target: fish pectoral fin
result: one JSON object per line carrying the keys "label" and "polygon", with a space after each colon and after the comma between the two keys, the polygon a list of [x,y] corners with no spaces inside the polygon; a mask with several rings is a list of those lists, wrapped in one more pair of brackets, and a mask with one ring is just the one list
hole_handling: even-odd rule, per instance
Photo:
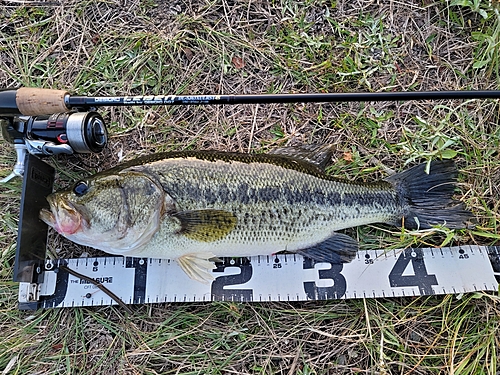
{"label": "fish pectoral fin", "polygon": [[205,210],[199,210],[181,211],[171,215],[178,218],[181,224],[181,229],[178,233],[188,237],[194,240],[205,242],[212,242],[223,238],[233,230],[237,223],[237,219],[236,215],[230,212],[222,210],[207,209]]}
{"label": "fish pectoral fin", "polygon": [[338,233],[334,233],[333,235],[324,241],[317,244],[309,248],[296,251],[299,254],[319,262],[324,262],[336,264],[352,262],[358,250],[358,242],[352,238],[344,234]]}
{"label": "fish pectoral fin", "polygon": [[207,260],[216,256],[210,253],[199,253],[197,254],[187,254],[176,259],[177,262],[185,273],[192,279],[203,283],[207,284],[215,279],[211,271],[216,268],[214,262]]}

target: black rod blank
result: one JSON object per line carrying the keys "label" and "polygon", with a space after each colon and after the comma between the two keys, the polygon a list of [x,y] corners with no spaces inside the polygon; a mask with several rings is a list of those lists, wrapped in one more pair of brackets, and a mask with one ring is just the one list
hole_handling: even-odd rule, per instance
{"label": "black rod blank", "polygon": [[297,94],[264,94],[242,95],[159,95],[133,96],[104,97],[70,96],[66,98],[66,105],[71,108],[109,106],[172,105],[211,105],[234,104],[260,104],[281,103],[338,102],[361,102],[384,101],[431,100],[466,99],[500,99],[500,90],[486,90],[484,91],[442,91],[406,92],[332,93]]}

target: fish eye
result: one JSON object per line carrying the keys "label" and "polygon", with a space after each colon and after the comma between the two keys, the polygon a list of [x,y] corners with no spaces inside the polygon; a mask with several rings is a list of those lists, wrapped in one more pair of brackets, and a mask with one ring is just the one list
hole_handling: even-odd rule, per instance
{"label": "fish eye", "polygon": [[73,192],[78,196],[82,196],[86,194],[88,190],[88,186],[87,182],[84,181],[80,181],[76,183],[73,188]]}

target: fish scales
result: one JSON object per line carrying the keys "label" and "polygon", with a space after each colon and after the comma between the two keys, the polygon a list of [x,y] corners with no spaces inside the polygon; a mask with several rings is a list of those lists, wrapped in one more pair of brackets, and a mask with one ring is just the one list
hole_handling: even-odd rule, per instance
{"label": "fish scales", "polygon": [[463,228],[469,215],[452,197],[457,173],[453,163],[447,161],[431,163],[431,175],[425,173],[424,164],[374,183],[358,183],[336,179],[325,174],[323,168],[330,153],[323,147],[317,148],[309,146],[294,157],[294,148],[281,149],[277,155],[210,152],[177,152],[154,155],[126,163],[78,182],[71,189],[55,193],[48,197],[51,210],[42,210],[40,217],[59,232],[73,241],[119,255],[175,259],[191,278],[202,281],[212,280],[213,257],[267,255],[283,251],[296,252],[319,261],[334,263],[348,262],[354,258],[358,245],[355,240],[336,231],[350,227],[378,222],[417,228],[429,228],[434,225],[447,225],[452,228]]}
{"label": "fish scales", "polygon": [[200,210],[210,208],[225,210],[235,213],[238,222],[233,231],[219,243],[212,244],[219,247],[225,243],[237,246],[230,251],[241,256],[251,255],[244,245],[260,243],[269,247],[272,243],[279,247],[271,250],[292,250],[302,246],[304,241],[314,235],[318,242],[327,237],[334,231],[362,224],[390,220],[399,211],[396,195],[389,183],[380,183],[363,186],[339,181],[320,173],[315,173],[300,165],[284,167],[278,164],[281,158],[272,158],[263,154],[263,157],[253,156],[246,159],[206,160],[193,157],[165,159],[143,165],[149,173],[157,176],[160,183],[178,205],[179,210]]}

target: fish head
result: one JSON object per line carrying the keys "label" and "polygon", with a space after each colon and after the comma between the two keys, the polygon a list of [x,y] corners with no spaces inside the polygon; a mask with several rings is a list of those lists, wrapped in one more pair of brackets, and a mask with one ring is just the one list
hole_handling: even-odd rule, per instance
{"label": "fish head", "polygon": [[132,171],[122,171],[117,173],[96,175],[87,179],[78,181],[69,189],[53,193],[46,198],[51,209],[43,209],[40,213],[40,218],[60,234],[78,244],[89,246],[114,254],[124,255],[131,251],[136,251],[145,245],[159,229],[161,218],[166,210],[165,205],[166,195],[160,184],[153,178],[145,174]]}

